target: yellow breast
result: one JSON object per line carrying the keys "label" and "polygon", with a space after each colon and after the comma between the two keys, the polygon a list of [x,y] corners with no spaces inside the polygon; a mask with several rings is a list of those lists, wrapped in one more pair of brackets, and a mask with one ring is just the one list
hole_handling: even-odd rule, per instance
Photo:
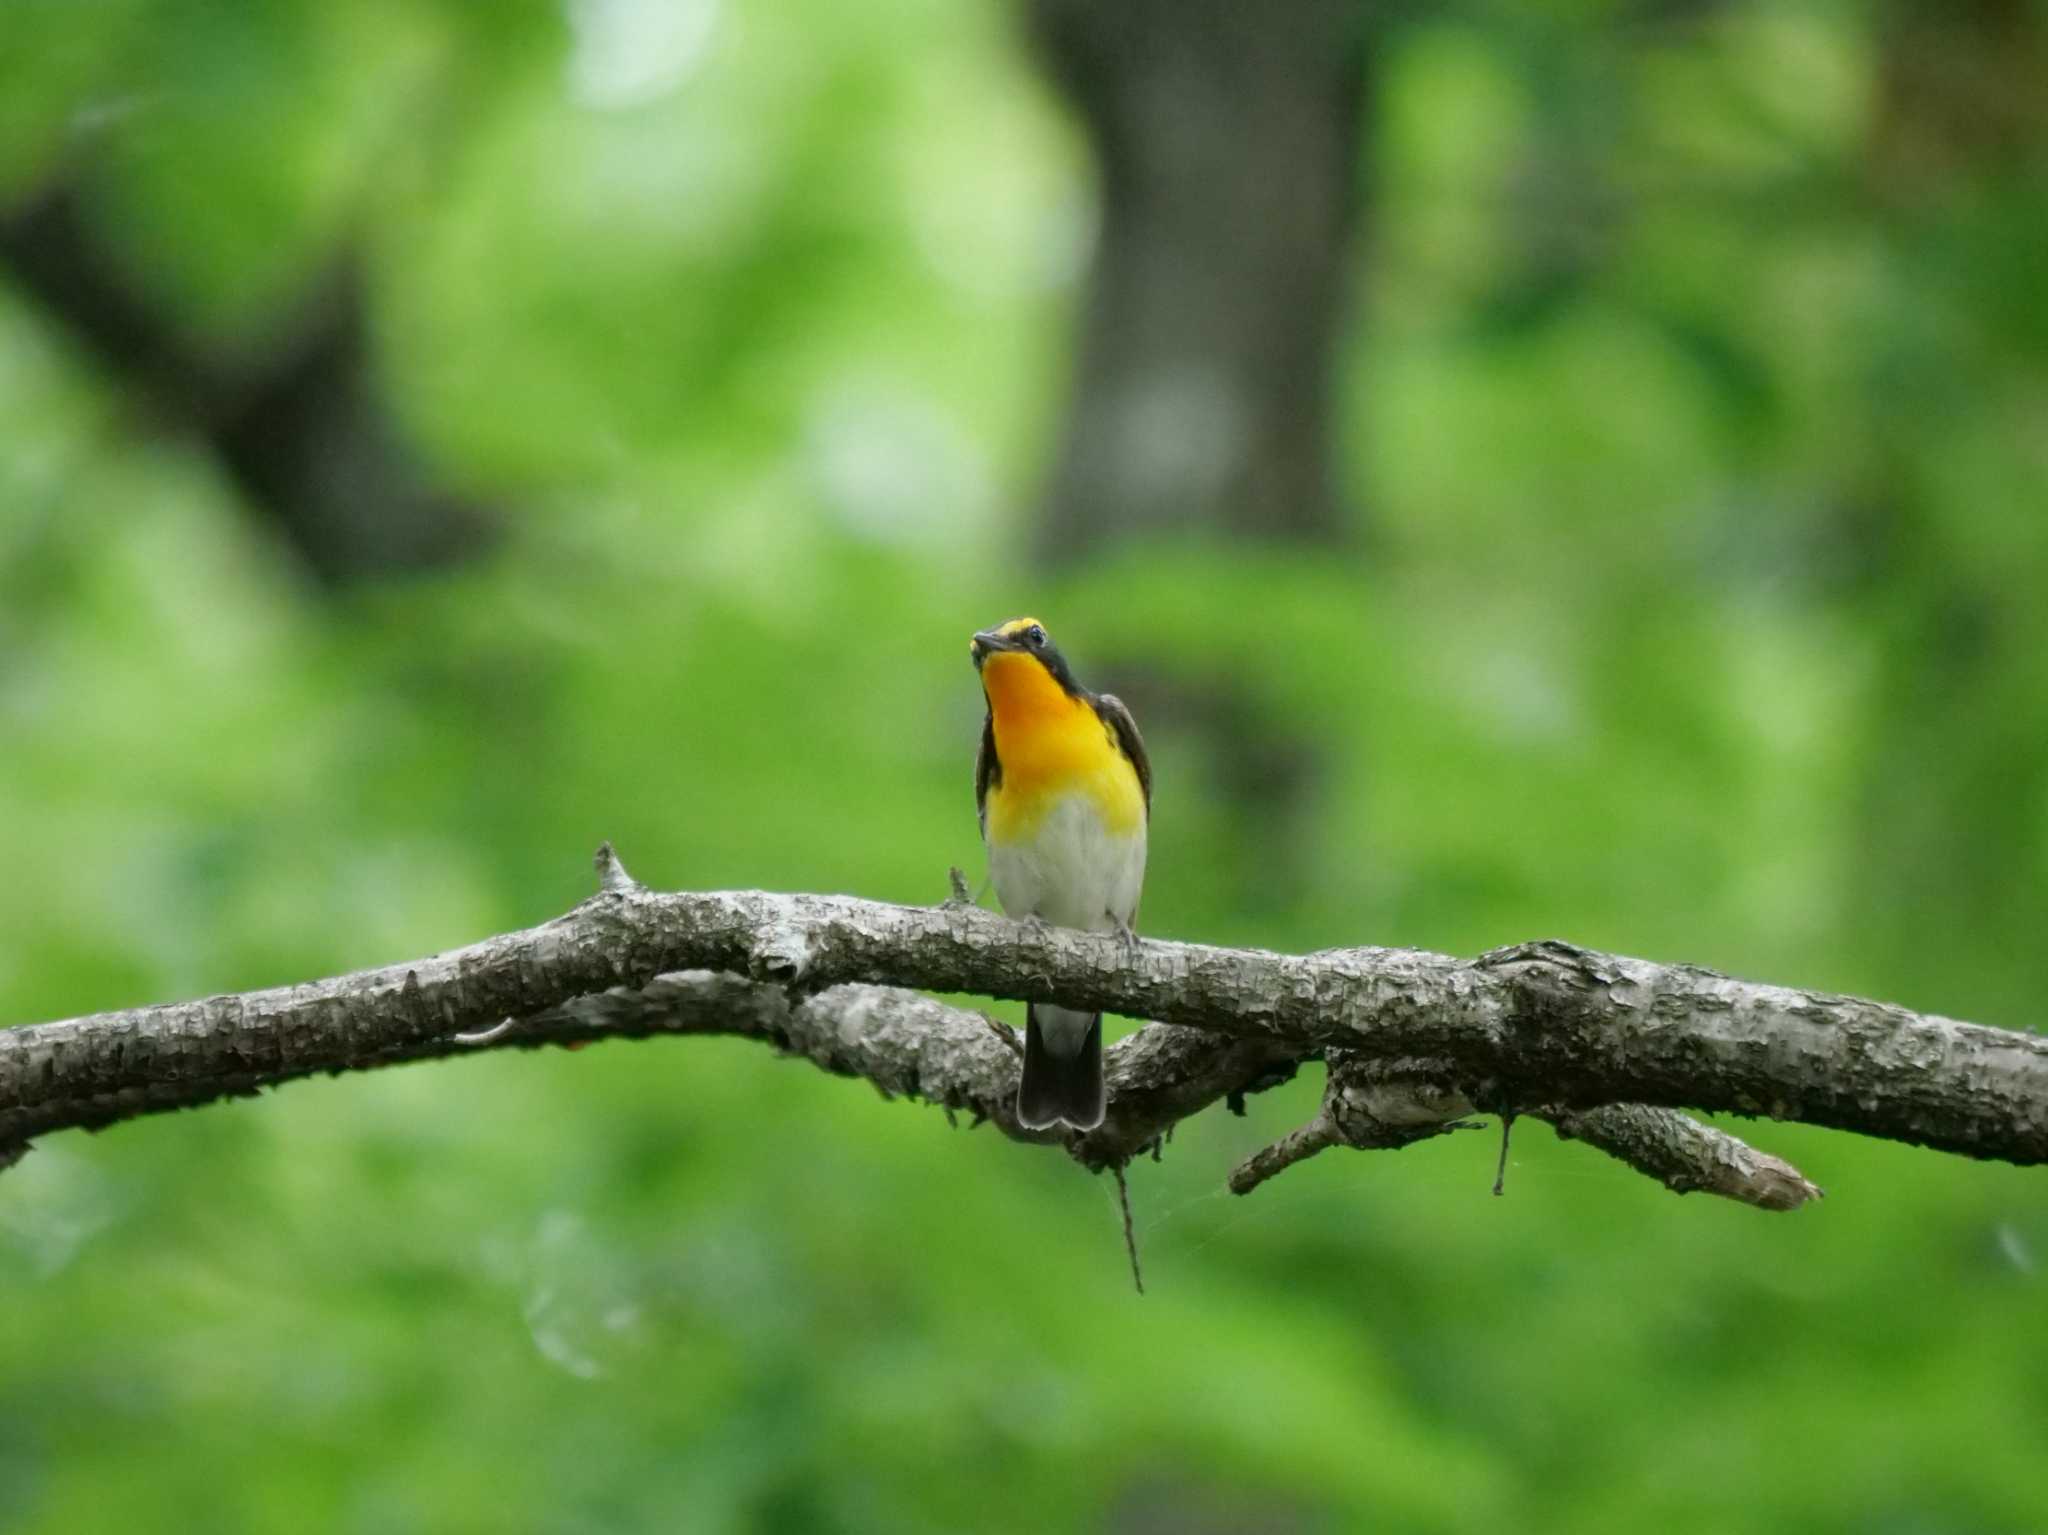
{"label": "yellow breast", "polygon": [[1118,747],[1113,733],[1086,701],[1068,695],[1033,656],[1001,651],[986,658],[981,675],[990,706],[1001,782],[991,784],[985,799],[989,839],[1008,843],[1029,838],[1048,809],[1070,795],[1083,795],[1092,801],[1110,833],[1127,836],[1141,829],[1145,804],[1135,768]]}

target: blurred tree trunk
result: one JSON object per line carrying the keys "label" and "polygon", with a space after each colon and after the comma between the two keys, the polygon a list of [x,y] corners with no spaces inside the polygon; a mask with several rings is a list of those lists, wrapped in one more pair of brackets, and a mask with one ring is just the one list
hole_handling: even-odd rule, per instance
{"label": "blurred tree trunk", "polygon": [[1091,137],[1101,173],[1101,224],[1066,427],[1040,530],[1042,555],[1055,562],[1077,559],[1122,534],[1189,528],[1265,538],[1336,542],[1347,526],[1332,483],[1331,377],[1360,202],[1359,155],[1374,12],[1360,0],[1279,0],[1263,7],[1236,0],[1029,0],[1028,17],[1042,55]]}
{"label": "blurred tree trunk", "polygon": [[492,545],[499,527],[493,511],[440,489],[379,396],[360,275],[348,258],[277,327],[271,344],[255,356],[231,356],[190,335],[133,284],[95,241],[73,185],[61,180],[21,207],[0,213],[0,276],[14,283],[67,331],[134,406],[161,425],[190,433],[213,453],[241,491],[246,504],[275,530],[319,580],[329,586],[458,563]]}
{"label": "blurred tree trunk", "polygon": [[[2005,990],[1964,996],[1958,1004],[1994,1016],[2027,1017],[2048,981],[2048,891],[2031,845],[2030,807],[2048,803],[2048,694],[2039,686],[2047,631],[2036,574],[2048,550],[2039,515],[1989,497],[1971,506],[1931,501],[1927,488],[1952,460],[1974,453],[1969,424],[2038,397],[2048,332],[2039,267],[2048,218],[2048,9],[2027,0],[1960,0],[1950,7],[1888,6],[1875,33],[1877,87],[1862,167],[1877,226],[1923,318],[1871,364],[1860,480],[1848,495],[1867,541],[1868,594],[1880,616],[1876,705],[1861,808],[1859,925],[1886,938],[1895,985],[1908,994],[1921,983],[1914,955],[1933,942],[1957,974],[2010,977]],[[1946,347],[1972,348],[1976,386],[1966,398],[1939,390]]]}
{"label": "blurred tree trunk", "polygon": [[2039,167],[2048,138],[2048,12],[2035,0],[1958,0],[1940,7],[1900,3],[1888,6],[1879,33],[1878,92],[1871,120],[1869,166],[1881,198],[1894,204],[1918,205],[1954,189],[1955,182]]}

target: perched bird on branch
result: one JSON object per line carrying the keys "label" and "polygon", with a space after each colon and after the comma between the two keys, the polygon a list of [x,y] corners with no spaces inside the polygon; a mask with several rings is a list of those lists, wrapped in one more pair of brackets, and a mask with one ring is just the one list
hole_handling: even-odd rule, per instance
{"label": "perched bird on branch", "polygon": [[[1145,868],[1150,793],[1150,767],[1134,719],[1119,699],[1082,688],[1040,621],[1025,616],[973,635],[970,649],[988,703],[976,765],[976,800],[994,888],[1004,911],[1012,917],[1089,931],[1116,931],[1131,940]],[[1018,1118],[1029,1129],[1062,1123],[1084,1131],[1100,1125],[1105,1111],[1100,1013],[1029,1003]]]}

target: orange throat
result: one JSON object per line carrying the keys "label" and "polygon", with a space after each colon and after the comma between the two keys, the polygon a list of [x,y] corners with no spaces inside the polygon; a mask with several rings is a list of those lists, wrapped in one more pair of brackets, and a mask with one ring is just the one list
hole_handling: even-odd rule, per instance
{"label": "orange throat", "polygon": [[1056,730],[1077,714],[1092,713],[1080,699],[1070,696],[1037,658],[1017,651],[999,651],[986,657],[980,673],[1000,743],[1005,734],[1015,737],[1019,745],[1025,744],[1025,738],[1046,730]]}
{"label": "orange throat", "polygon": [[1001,777],[988,794],[989,834],[1004,842],[1030,833],[1048,808],[1067,795],[1083,795],[1093,801],[1107,829],[1122,834],[1137,830],[1143,818],[1143,800],[1134,768],[1117,747],[1108,728],[1086,700],[1069,695],[1034,656],[1018,652],[996,652],[984,660],[981,677],[990,708]]}

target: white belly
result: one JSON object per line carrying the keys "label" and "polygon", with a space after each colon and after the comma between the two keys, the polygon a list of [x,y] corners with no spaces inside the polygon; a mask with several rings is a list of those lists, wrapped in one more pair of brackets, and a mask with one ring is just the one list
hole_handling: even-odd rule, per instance
{"label": "white belly", "polygon": [[992,881],[1003,910],[1012,917],[1037,916],[1057,926],[1099,931],[1130,923],[1135,916],[1143,881],[1146,852],[1144,824],[1129,834],[1111,833],[1089,796],[1078,794],[1062,798],[1044,813],[1029,837],[1005,844],[989,843],[989,864]]}

